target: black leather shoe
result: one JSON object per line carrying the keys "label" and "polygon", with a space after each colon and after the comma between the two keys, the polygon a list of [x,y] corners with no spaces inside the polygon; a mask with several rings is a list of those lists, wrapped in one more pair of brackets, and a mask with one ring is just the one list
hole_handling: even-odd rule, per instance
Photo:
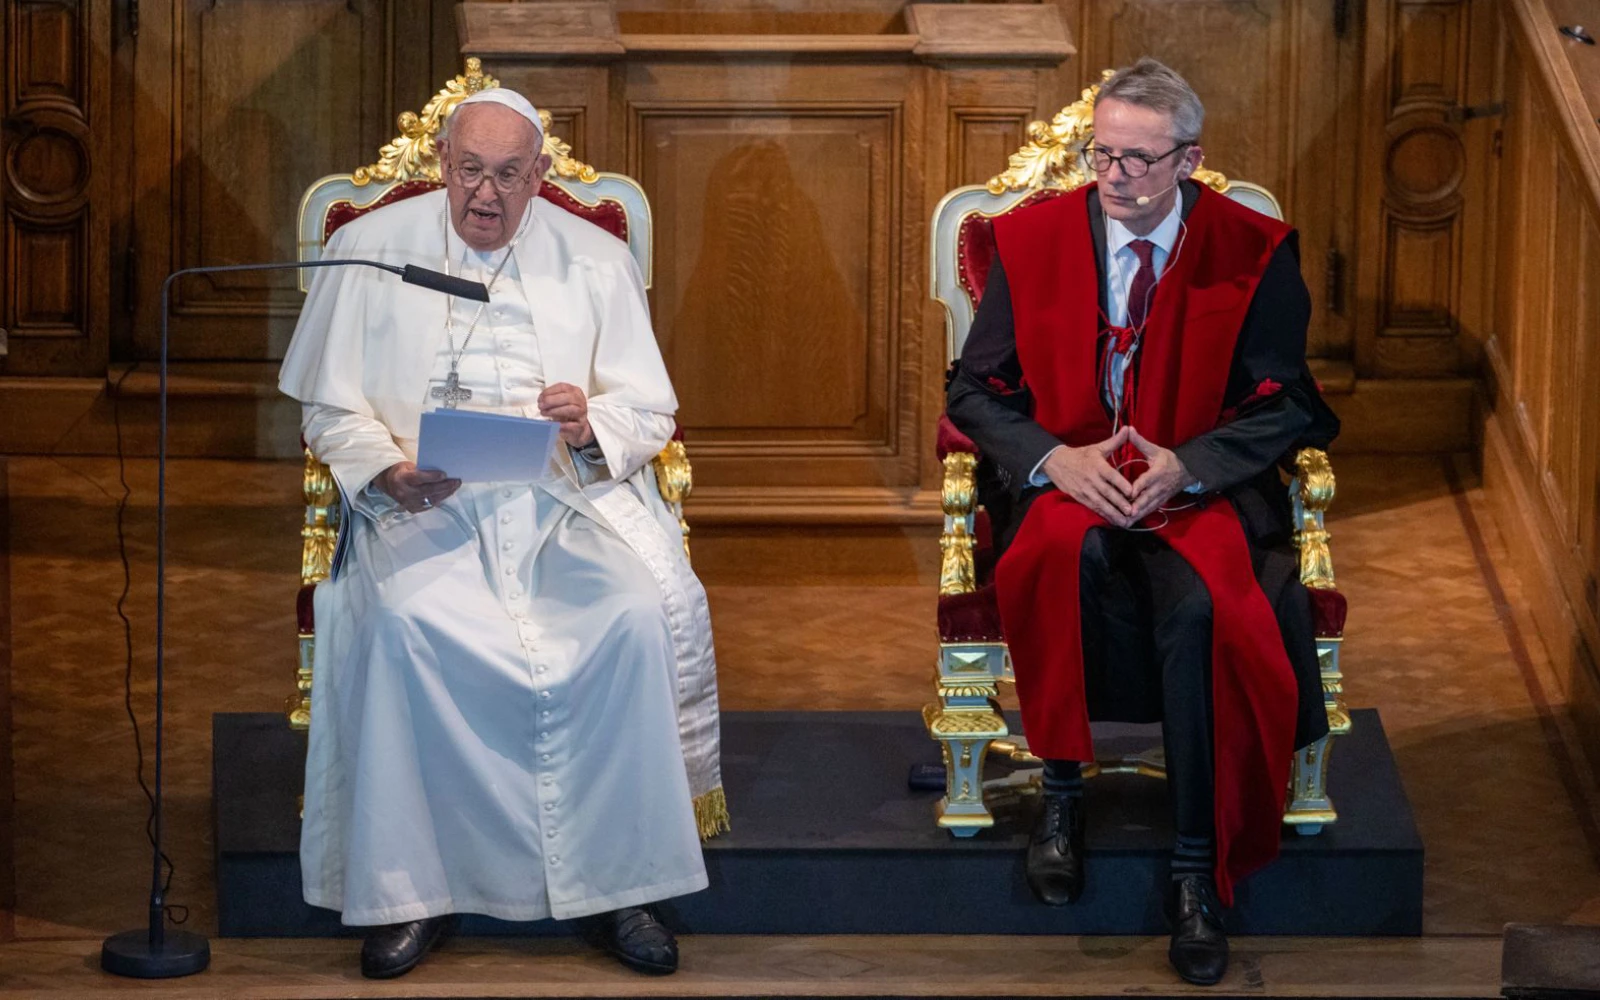
{"label": "black leather shoe", "polygon": [[1174,969],[1184,980],[1197,985],[1214,985],[1222,979],[1227,969],[1229,950],[1214,880],[1210,875],[1192,875],[1171,881],[1167,901],[1167,914],[1172,926],[1169,960]]}
{"label": "black leather shoe", "polygon": [[364,941],[361,953],[361,970],[364,977],[378,979],[396,978],[412,970],[431,949],[442,943],[453,932],[456,920],[453,914],[378,927],[369,932]]}
{"label": "black leather shoe", "polygon": [[1026,872],[1028,884],[1038,899],[1048,905],[1060,906],[1076,901],[1082,893],[1085,881],[1083,860],[1084,848],[1085,811],[1081,796],[1041,795],[1042,802],[1026,855]]}
{"label": "black leather shoe", "polygon": [[584,934],[596,945],[615,957],[625,966],[639,972],[655,975],[669,975],[678,969],[678,947],[675,937],[647,908],[627,907],[587,918],[583,922]]}

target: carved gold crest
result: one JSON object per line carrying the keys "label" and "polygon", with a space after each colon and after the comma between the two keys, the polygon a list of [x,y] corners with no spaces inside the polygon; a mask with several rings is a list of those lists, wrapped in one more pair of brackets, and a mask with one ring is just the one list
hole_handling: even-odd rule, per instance
{"label": "carved gold crest", "polygon": [[[464,73],[447,82],[419,113],[408,111],[401,113],[396,121],[401,134],[380,148],[380,161],[369,166],[357,168],[352,175],[353,184],[364,186],[374,181],[383,183],[412,180],[441,181],[441,175],[435,140],[442,124],[461,102],[473,94],[500,86],[498,80],[483,73],[481,59],[469,56]],[[571,158],[571,145],[550,134],[552,118],[548,111],[539,110],[545,136],[543,150],[553,158],[549,174],[582,183],[592,183],[599,177],[593,167]]]}

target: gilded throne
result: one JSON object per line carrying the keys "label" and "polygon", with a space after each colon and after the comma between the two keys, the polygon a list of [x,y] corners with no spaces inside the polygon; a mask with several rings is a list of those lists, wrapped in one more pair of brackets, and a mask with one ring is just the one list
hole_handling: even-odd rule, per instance
{"label": "gilded throne", "polygon": [[[371,210],[443,186],[434,138],[443,122],[468,95],[500,85],[483,72],[479,58],[468,58],[465,73],[448,82],[419,113],[403,112],[397,121],[401,134],[380,149],[378,162],[347,173],[326,176],[313,183],[302,197],[298,219],[300,260],[318,260],[326,242],[338,228]],[[601,172],[570,157],[570,146],[550,133],[550,116],[540,111],[546,134],[544,150],[554,159],[538,196],[595,224],[627,243],[649,288],[652,271],[652,219],[642,187],[624,175]],[[302,529],[303,553],[297,611],[299,649],[295,688],[285,708],[290,726],[300,730],[311,726],[311,694],[315,646],[314,587],[329,575],[344,513],[338,489],[330,470],[307,449],[304,456],[304,496],[307,515]],[[687,552],[689,529],[683,515],[683,502],[691,490],[692,476],[680,430],[653,462],[656,483],[663,499],[677,516]],[[719,790],[715,801],[696,801],[696,815],[704,837],[727,827]],[[307,271],[300,271],[302,292],[308,287]]]}
{"label": "gilded throne", "polygon": [[[941,744],[946,793],[937,806],[938,826],[965,837],[994,824],[992,807],[1003,791],[1019,788],[1017,776],[984,782],[985,762],[991,753],[1017,764],[1037,763],[1020,737],[1012,734],[998,701],[999,685],[1013,680],[1012,666],[1001,629],[992,576],[996,556],[991,539],[989,516],[977,494],[981,456],[975,446],[943,415],[938,426],[937,453],[943,466],[940,592],[937,619],[940,645],[936,677],[936,700],[922,712],[929,735]],[[946,314],[947,363],[959,357],[982,295],[994,250],[992,220],[1020,207],[1064,194],[1093,180],[1093,171],[1082,151],[1092,137],[1096,85],[1049,121],[1030,124],[1027,144],[1011,156],[1007,170],[985,183],[954,189],[936,207],[932,223],[932,289]],[[1335,738],[1350,731],[1350,718],[1343,702],[1339,655],[1346,612],[1346,600],[1335,587],[1324,515],[1333,498],[1335,482],[1327,455],[1308,447],[1285,459],[1285,479],[1293,514],[1301,580],[1310,593],[1329,734],[1295,754],[1284,822],[1301,834],[1314,834],[1338,818],[1326,787],[1328,757]],[[1256,211],[1281,219],[1282,209],[1268,190],[1201,168],[1194,179]],[[1155,750],[1085,766],[1085,775],[1114,772],[1165,776],[1160,746]]]}

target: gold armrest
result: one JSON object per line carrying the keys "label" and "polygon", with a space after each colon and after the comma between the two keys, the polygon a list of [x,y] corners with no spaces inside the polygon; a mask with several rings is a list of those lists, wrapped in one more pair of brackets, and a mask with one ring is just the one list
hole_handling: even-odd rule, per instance
{"label": "gold armrest", "polygon": [[973,592],[976,588],[975,562],[974,558],[976,494],[975,485],[976,455],[953,451],[943,459],[944,475],[942,490],[942,507],[944,515],[944,528],[941,538],[941,563],[940,596]]}
{"label": "gold armrest", "polygon": [[1296,475],[1290,487],[1295,524],[1294,540],[1299,552],[1301,582],[1307,587],[1319,589],[1332,589],[1336,586],[1329,545],[1330,535],[1325,529],[1324,516],[1335,496],[1336,482],[1328,457],[1324,451],[1314,448],[1304,448],[1297,453],[1295,461]]}
{"label": "gold armrest", "polygon": [[337,542],[342,510],[338,488],[330,469],[306,449],[304,453],[303,482],[303,495],[306,506],[306,516],[302,531],[302,585],[317,583],[328,577]]}
{"label": "gold armrest", "polygon": [[684,502],[692,491],[692,468],[683,441],[671,440],[652,461],[658,489],[663,500],[678,518],[686,557],[690,552],[689,542],[690,528],[684,516]]}

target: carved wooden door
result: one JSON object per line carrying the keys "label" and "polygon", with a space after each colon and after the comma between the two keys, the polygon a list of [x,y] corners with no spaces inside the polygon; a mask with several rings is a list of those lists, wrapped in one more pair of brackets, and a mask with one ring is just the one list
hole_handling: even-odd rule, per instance
{"label": "carved wooden door", "polygon": [[110,0],[7,0],[0,8],[0,52],[5,55],[0,148],[0,324],[7,332],[0,356],[0,375],[104,375],[108,305],[103,289],[107,286],[111,213],[104,210],[110,149],[104,149],[95,130],[106,118]]}

